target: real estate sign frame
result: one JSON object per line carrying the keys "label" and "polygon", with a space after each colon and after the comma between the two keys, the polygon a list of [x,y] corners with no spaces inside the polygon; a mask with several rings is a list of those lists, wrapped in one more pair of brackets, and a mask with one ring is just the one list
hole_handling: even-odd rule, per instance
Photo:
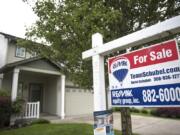
{"label": "real estate sign frame", "polygon": [[125,107],[135,106],[150,107],[180,106],[180,60],[179,51],[176,40],[170,40],[168,41],[135,51],[128,53],[116,56],[108,59],[108,63],[109,81],[111,93],[111,102],[112,106]]}

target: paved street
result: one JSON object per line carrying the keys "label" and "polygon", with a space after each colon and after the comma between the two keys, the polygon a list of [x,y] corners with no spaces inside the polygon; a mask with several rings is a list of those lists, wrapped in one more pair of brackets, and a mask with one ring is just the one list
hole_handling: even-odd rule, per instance
{"label": "paved street", "polygon": [[[135,115],[132,115],[132,122],[133,132],[135,133],[139,133],[141,135],[180,135],[180,120],[175,120],[167,119],[152,117],[147,117]],[[114,115],[114,128],[117,129],[122,129],[118,127],[121,125],[120,118],[120,114],[116,113]]]}
{"label": "paved street", "polygon": [[[135,115],[132,115],[132,122],[133,132],[142,135],[180,135],[180,120],[176,120],[160,118],[152,117],[147,117]],[[93,118],[89,116],[88,117],[86,116],[87,117],[69,118],[67,119],[62,121],[60,120],[54,119],[56,120],[52,120],[53,123],[66,122],[86,123],[93,124]],[[118,113],[114,113],[114,128],[120,130],[121,130],[121,123],[120,114]]]}

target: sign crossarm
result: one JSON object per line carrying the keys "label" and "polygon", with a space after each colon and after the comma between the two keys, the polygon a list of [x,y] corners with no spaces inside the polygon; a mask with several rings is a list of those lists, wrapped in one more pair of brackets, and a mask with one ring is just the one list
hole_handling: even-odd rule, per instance
{"label": "sign crossarm", "polygon": [[151,26],[135,32],[126,36],[120,38],[104,44],[103,46],[97,47],[86,51],[82,53],[82,58],[85,59],[91,58],[93,56],[98,54],[104,56],[109,54],[117,50],[124,49],[128,47],[138,46],[139,45],[144,44],[157,39],[160,37],[162,37],[160,38],[166,37],[170,34],[175,34],[180,32],[180,15],[162,22],[156,24]]}

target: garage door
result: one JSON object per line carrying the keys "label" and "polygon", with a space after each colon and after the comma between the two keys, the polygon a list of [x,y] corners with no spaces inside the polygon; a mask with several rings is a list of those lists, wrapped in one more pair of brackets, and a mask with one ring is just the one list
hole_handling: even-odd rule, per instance
{"label": "garage door", "polygon": [[93,94],[91,90],[86,90],[74,88],[66,88],[65,99],[65,112],[66,116],[83,115],[88,114],[92,114],[93,112]]}

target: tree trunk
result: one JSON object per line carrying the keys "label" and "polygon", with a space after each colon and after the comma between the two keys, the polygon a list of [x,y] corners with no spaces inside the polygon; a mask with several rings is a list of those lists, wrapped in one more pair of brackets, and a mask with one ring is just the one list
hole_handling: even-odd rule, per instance
{"label": "tree trunk", "polygon": [[132,135],[132,127],[131,118],[130,109],[128,108],[121,108],[121,117],[122,131],[122,135]]}

